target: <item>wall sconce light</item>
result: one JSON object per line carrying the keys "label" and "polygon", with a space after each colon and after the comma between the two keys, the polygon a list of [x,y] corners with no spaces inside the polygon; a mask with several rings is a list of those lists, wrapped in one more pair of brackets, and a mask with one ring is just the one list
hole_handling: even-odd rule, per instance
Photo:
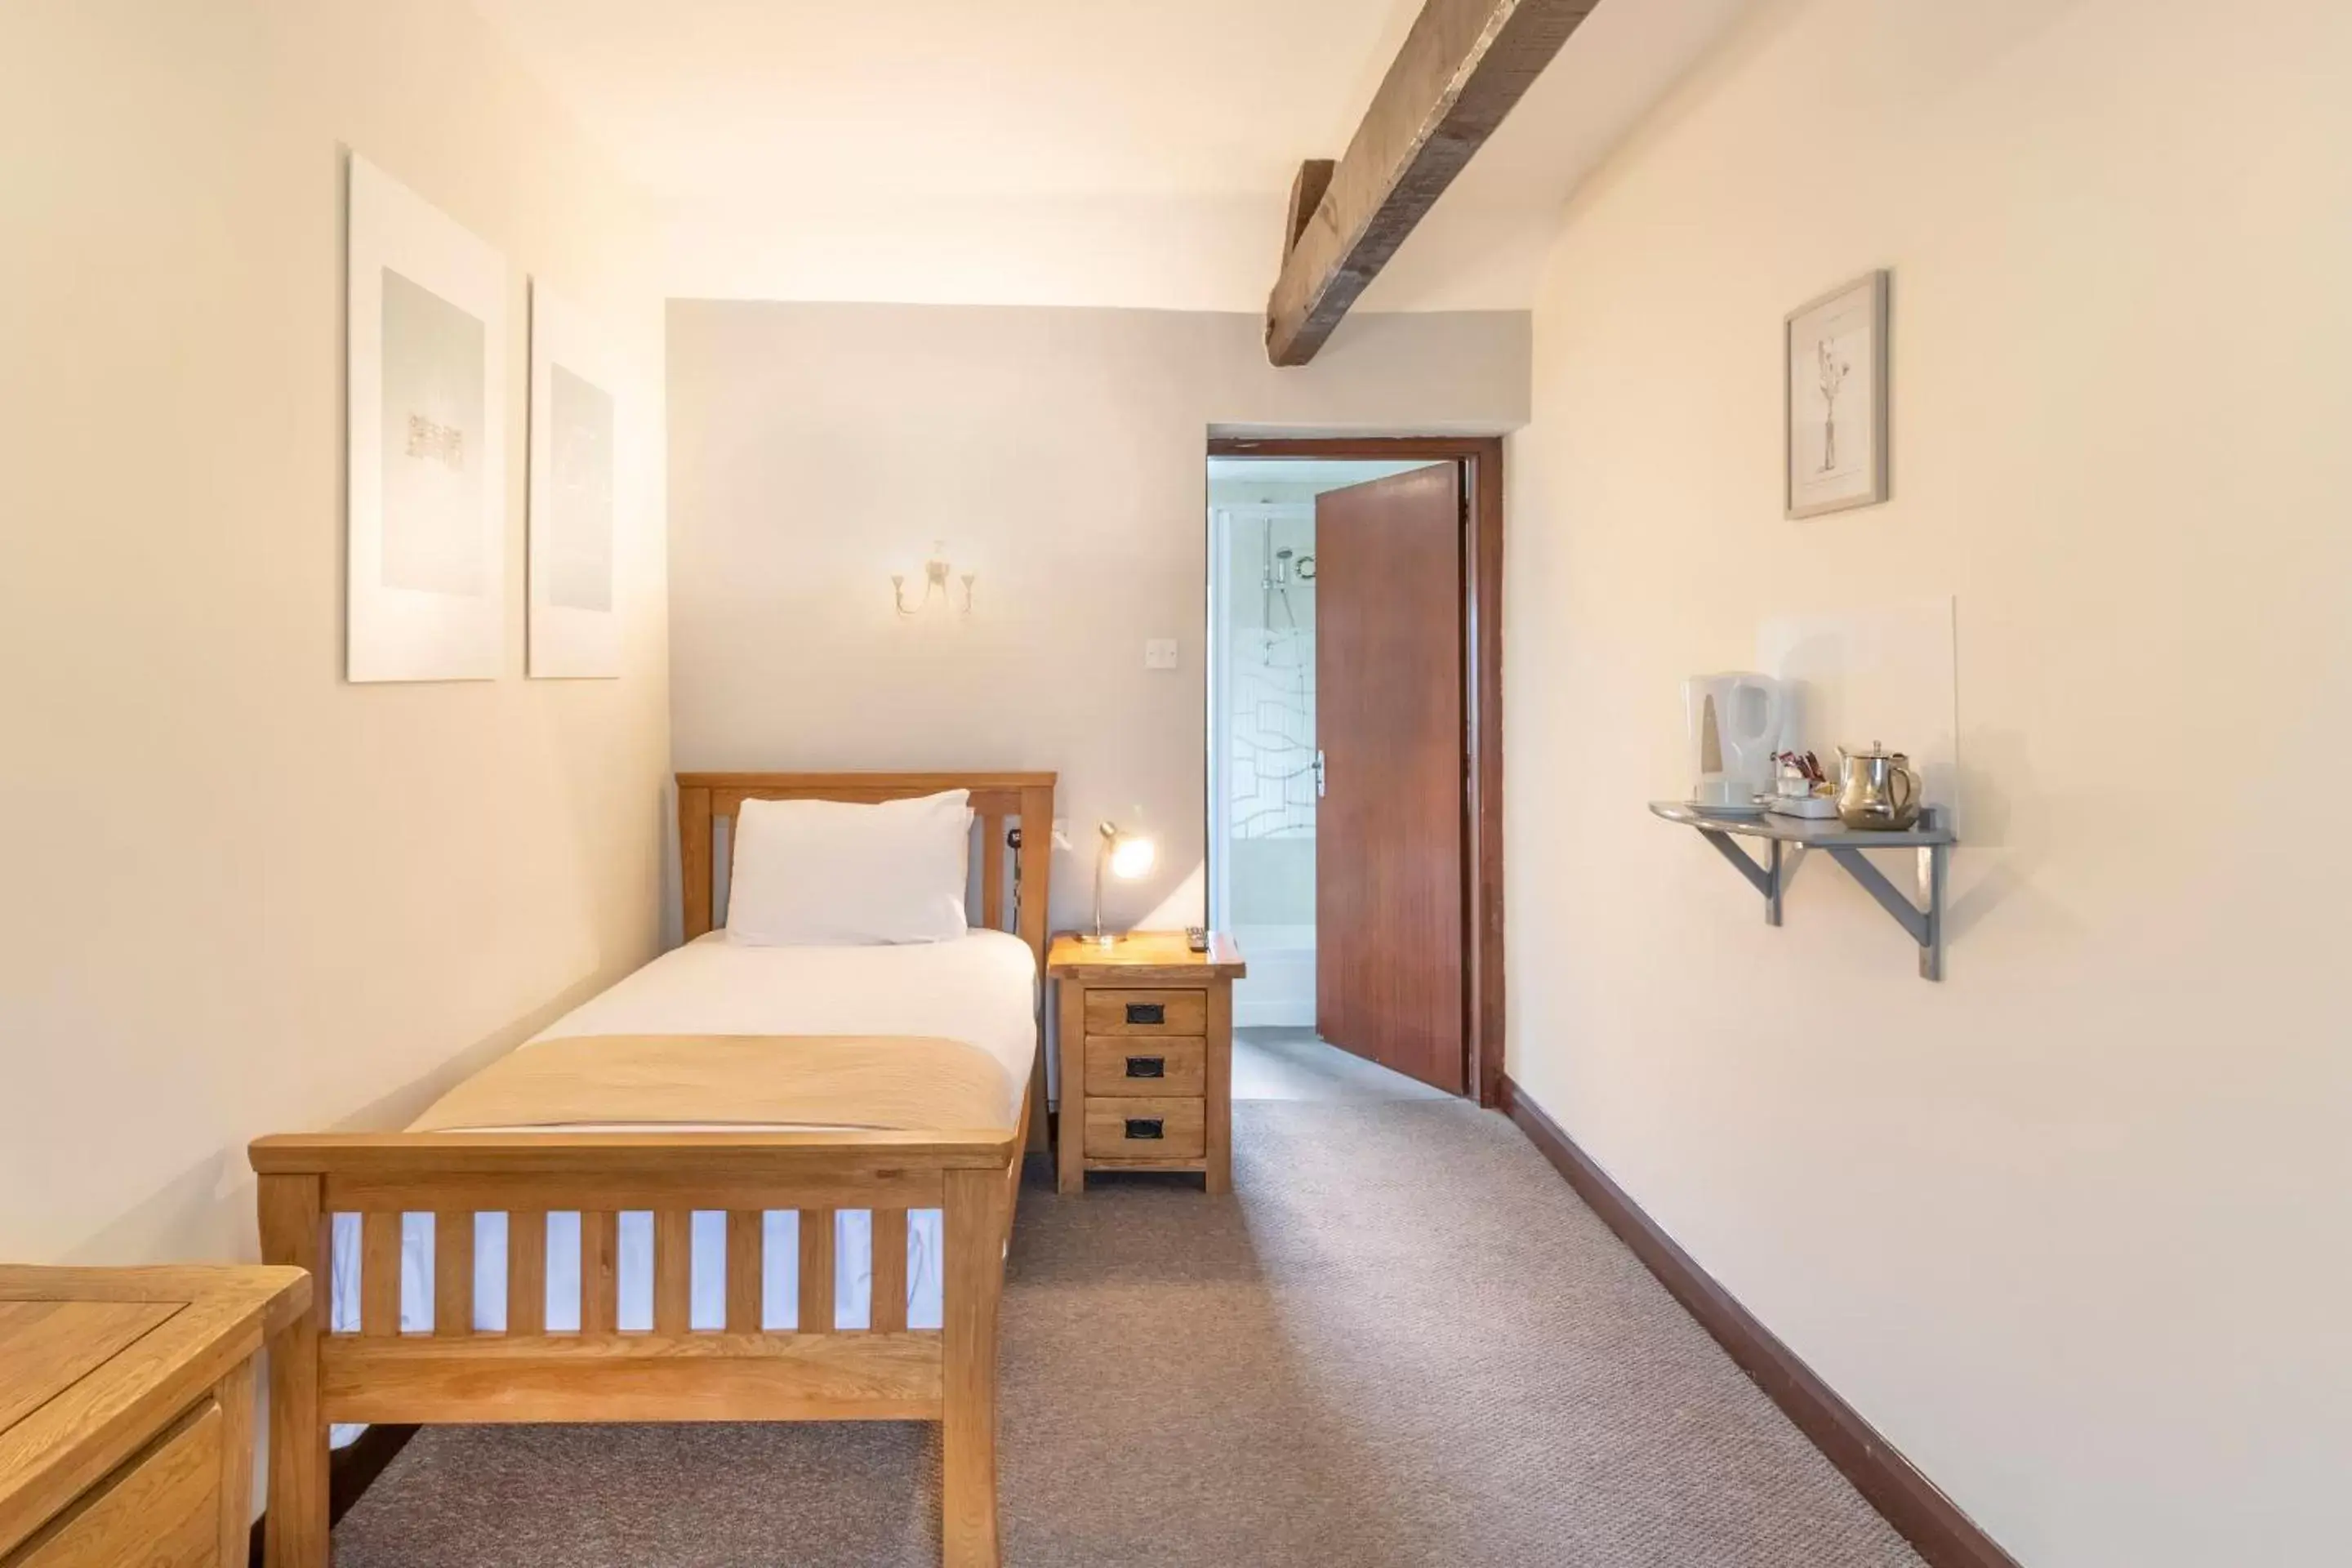
{"label": "wall sconce light", "polygon": [[[942,608],[953,608],[959,616],[968,616],[971,614],[977,573],[968,571],[958,574],[946,558],[944,542],[935,541],[931,557],[924,563],[922,589],[919,599],[910,606],[905,596],[906,574],[891,574],[895,606],[899,616],[912,618],[930,609],[935,596]],[[952,574],[962,584],[961,605],[957,606],[950,581]]]}

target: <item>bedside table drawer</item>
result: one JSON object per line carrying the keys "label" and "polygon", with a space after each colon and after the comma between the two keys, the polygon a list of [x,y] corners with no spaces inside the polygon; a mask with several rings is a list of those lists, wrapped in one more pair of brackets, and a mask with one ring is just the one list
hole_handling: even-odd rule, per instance
{"label": "bedside table drawer", "polygon": [[1112,1097],[1148,1096],[1169,1097],[1201,1095],[1205,1084],[1205,1039],[1197,1037],[1094,1036],[1086,1040],[1085,1090],[1087,1095]]}
{"label": "bedside table drawer", "polygon": [[1087,1036],[1148,1034],[1199,1037],[1206,1033],[1206,993],[1197,989],[1089,989],[1085,993],[1085,1025]]}
{"label": "bedside table drawer", "polygon": [[208,1398],[161,1441],[87,1493],[21,1555],[7,1559],[13,1568],[103,1568],[134,1562],[145,1568],[227,1568],[221,1561],[224,1418],[217,1405]]}
{"label": "bedside table drawer", "polygon": [[1139,1161],[1201,1159],[1205,1148],[1204,1102],[1200,1098],[1089,1098],[1085,1108],[1084,1151],[1087,1157]]}

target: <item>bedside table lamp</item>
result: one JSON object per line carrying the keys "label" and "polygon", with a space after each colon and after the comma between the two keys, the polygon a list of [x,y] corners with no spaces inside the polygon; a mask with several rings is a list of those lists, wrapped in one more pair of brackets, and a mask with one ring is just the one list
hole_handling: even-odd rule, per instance
{"label": "bedside table lamp", "polygon": [[1133,879],[1148,873],[1156,862],[1156,847],[1150,838],[1121,832],[1113,823],[1105,820],[1099,824],[1099,843],[1094,882],[1094,922],[1091,942],[1100,947],[1115,946],[1119,937],[1105,931],[1102,915],[1102,891],[1106,869],[1121,879]]}

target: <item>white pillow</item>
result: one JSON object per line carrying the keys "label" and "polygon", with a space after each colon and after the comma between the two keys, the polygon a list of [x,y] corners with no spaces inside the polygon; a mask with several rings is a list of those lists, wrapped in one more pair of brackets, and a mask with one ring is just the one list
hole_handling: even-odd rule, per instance
{"label": "white pillow", "polygon": [[902,943],[954,940],[968,931],[965,908],[971,817],[967,791],[956,790],[923,797],[871,805],[820,801],[745,800],[735,819],[726,929],[734,942],[762,946]]}

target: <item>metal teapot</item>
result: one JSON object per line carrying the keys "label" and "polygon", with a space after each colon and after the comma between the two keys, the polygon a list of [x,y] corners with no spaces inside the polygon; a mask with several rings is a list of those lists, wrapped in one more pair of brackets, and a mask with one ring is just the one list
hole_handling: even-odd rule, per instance
{"label": "metal teapot", "polygon": [[1921,812],[1921,781],[1904,753],[1885,751],[1875,742],[1869,749],[1855,752],[1840,747],[1841,787],[1837,801],[1838,816],[1847,827],[1861,830],[1904,830],[1915,825]]}

